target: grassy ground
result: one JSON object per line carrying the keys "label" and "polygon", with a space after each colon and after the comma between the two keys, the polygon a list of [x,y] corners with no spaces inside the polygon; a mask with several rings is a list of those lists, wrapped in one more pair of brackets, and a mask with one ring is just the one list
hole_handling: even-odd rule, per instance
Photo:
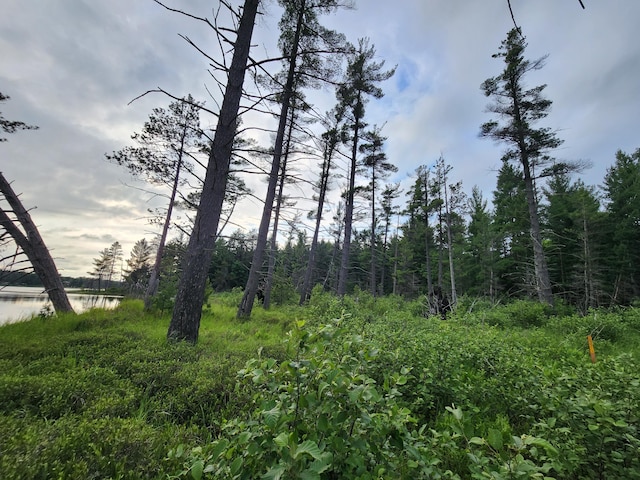
{"label": "grassy ground", "polygon": [[273,314],[242,323],[235,321],[235,310],[223,300],[208,308],[202,318],[200,340],[196,347],[179,344],[168,344],[165,339],[169,318],[145,314],[139,301],[126,301],[115,311],[96,310],[80,315],[41,319],[4,326],[0,330],[0,479],[50,478],[160,478],[173,468],[163,460],[171,444],[183,442],[192,445],[208,441],[216,435],[223,419],[240,413],[246,400],[235,395],[235,374],[259,349],[272,356],[283,357],[282,340],[288,321]]}
{"label": "grassy ground", "polygon": [[[583,318],[569,312],[552,312],[535,303],[519,302],[497,308],[467,301],[445,322],[423,318],[423,304],[395,298],[373,299],[364,293],[342,299],[317,293],[308,307],[256,308],[250,321],[235,320],[238,293],[214,295],[204,310],[198,345],[168,344],[165,338],[169,317],[144,313],[140,302],[126,301],[115,311],[96,310],[79,315],[29,321],[0,327],[0,479],[168,478],[174,475],[193,478],[364,478],[640,478],[638,418],[640,414],[640,310],[595,311]],[[590,362],[586,339],[589,333],[595,339],[597,364]]]}

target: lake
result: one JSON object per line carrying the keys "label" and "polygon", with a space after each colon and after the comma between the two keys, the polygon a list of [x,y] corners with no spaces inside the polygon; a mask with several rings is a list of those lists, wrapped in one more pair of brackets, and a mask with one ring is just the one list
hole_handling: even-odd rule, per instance
{"label": "lake", "polygon": [[[47,306],[52,307],[48,297],[41,287],[36,287],[0,286],[0,325],[26,320],[39,313]],[[80,313],[93,308],[102,308],[106,309],[115,308],[119,303],[122,298],[118,296],[96,295],[84,294],[79,291],[71,290],[67,292],[70,302],[76,313]]]}

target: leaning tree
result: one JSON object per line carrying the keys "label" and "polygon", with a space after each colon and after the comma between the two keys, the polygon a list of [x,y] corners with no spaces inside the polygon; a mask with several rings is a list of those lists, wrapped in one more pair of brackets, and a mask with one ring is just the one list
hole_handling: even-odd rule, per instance
{"label": "leaning tree", "polygon": [[[28,211],[23,205],[19,197],[1,171],[0,173],[0,192],[6,201],[7,207],[0,205],[0,225],[5,232],[0,232],[0,239],[7,235],[11,237],[28,259],[43,285],[49,297],[56,312],[74,312],[65,291],[63,283],[53,259]],[[28,125],[22,122],[5,119],[0,112],[0,129],[5,133],[14,133],[18,130],[35,129],[38,127]],[[10,98],[0,92],[0,102],[4,102]],[[0,143],[8,140],[0,136]]]}
{"label": "leaning tree", "polygon": [[224,202],[234,142],[239,121],[239,108],[251,45],[252,36],[260,0],[245,0],[234,39],[229,39],[233,46],[233,57],[227,73],[227,81],[214,135],[211,145],[205,177],[193,228],[183,262],[183,268],[179,283],[172,317],[167,334],[169,340],[183,340],[193,343],[197,342],[205,290],[206,281]]}

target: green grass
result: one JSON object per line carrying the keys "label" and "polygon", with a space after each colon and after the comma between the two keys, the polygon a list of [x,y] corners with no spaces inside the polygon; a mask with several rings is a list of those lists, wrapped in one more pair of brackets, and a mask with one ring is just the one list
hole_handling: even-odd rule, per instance
{"label": "green grass", "polygon": [[[640,374],[640,309],[592,312],[584,318],[567,311],[555,312],[524,301],[497,307],[465,299],[448,321],[423,317],[421,301],[407,302],[397,296],[375,299],[363,292],[341,299],[316,291],[308,307],[255,308],[251,320],[236,320],[239,292],[213,295],[204,309],[198,345],[166,342],[169,315],[146,314],[139,301],[124,301],[118,309],[34,320],[0,327],[0,479],[96,478],[157,479],[175,476],[187,478],[302,478],[567,478],[640,478]],[[591,364],[585,335],[594,337],[598,361]]]}
{"label": "green grass", "polygon": [[170,446],[176,442],[195,444],[208,441],[216,435],[225,418],[239,414],[247,399],[235,394],[235,373],[261,349],[275,356],[283,356],[283,325],[275,315],[270,322],[252,320],[239,324],[228,307],[214,305],[202,317],[200,340],[197,346],[166,343],[169,317],[143,313],[142,302],[126,301],[116,310],[95,310],[79,315],[61,315],[55,318],[40,318],[0,327],[0,479],[55,478],[160,478],[174,470],[164,459]]}

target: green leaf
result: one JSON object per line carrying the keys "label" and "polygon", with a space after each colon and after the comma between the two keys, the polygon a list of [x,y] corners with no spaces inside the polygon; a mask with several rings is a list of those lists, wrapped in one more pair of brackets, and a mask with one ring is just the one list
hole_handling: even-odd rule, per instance
{"label": "green leaf", "polygon": [[285,472],[285,470],[286,470],[284,465],[277,465],[277,466],[270,468],[262,477],[262,479],[267,480],[279,480]]}
{"label": "green leaf", "polygon": [[487,441],[490,446],[496,450],[502,449],[503,445],[502,431],[495,429],[489,429]]}
{"label": "green leaf", "polygon": [[280,410],[277,406],[267,411],[262,412],[264,419],[265,425],[272,429],[276,427],[281,414]]}
{"label": "green leaf", "polygon": [[547,454],[554,457],[558,455],[558,450],[548,441],[544,439],[536,437],[527,437],[525,444],[536,446],[544,449]]}
{"label": "green leaf", "polygon": [[302,480],[321,480],[321,478],[319,474],[311,470],[306,470],[302,472],[301,471],[298,478]]}
{"label": "green leaf", "polygon": [[201,480],[203,472],[204,466],[204,462],[201,460],[196,460],[191,467],[191,475],[194,480]]}
{"label": "green leaf", "polygon": [[323,452],[320,458],[316,460],[310,465],[310,469],[319,474],[323,473],[326,470],[331,467],[333,461],[333,457],[332,453],[328,452]]}
{"label": "green leaf", "polygon": [[329,427],[329,423],[328,418],[326,414],[321,414],[318,419],[317,426],[318,431],[323,433],[328,431]]}
{"label": "green leaf", "polygon": [[242,467],[243,463],[243,458],[241,457],[237,457],[232,463],[230,467],[231,473],[233,476],[237,475],[240,471]]}
{"label": "green leaf", "polygon": [[473,437],[469,439],[469,443],[472,444],[479,445],[483,445],[485,444],[485,440],[483,438],[477,437]]}
{"label": "green leaf", "polygon": [[306,440],[299,445],[296,449],[295,454],[293,455],[294,459],[305,452],[317,460],[321,458],[322,452],[318,446],[314,441],[310,440]]}
{"label": "green leaf", "polygon": [[596,424],[588,424],[588,429],[591,431],[597,431],[599,428],[600,427]]}
{"label": "green leaf", "polygon": [[463,417],[463,413],[461,409],[460,408],[456,408],[455,405],[453,407],[445,406],[446,410],[453,414],[454,418],[459,421],[461,421]]}
{"label": "green leaf", "polygon": [[274,438],[274,442],[279,446],[284,448],[288,446],[289,442],[290,435],[285,432],[281,432],[278,436]]}
{"label": "green leaf", "polygon": [[213,459],[217,459],[226,449],[229,443],[230,442],[226,439],[219,439],[215,444],[215,446],[212,452],[212,457]]}

